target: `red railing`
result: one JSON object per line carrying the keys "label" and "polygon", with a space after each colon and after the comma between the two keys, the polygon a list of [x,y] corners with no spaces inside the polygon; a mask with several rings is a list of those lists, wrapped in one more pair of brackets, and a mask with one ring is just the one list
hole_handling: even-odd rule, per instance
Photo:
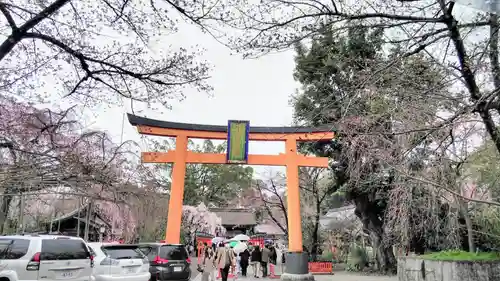
{"label": "red railing", "polygon": [[[309,271],[312,274],[334,274],[333,271],[333,263],[331,262],[310,262],[308,263]],[[275,273],[276,266],[272,264],[269,264],[269,271],[270,275],[269,277],[273,279],[276,278],[280,278],[280,275]]]}
{"label": "red railing", "polygon": [[248,242],[255,246],[255,245],[259,245],[261,248],[264,247],[265,241],[264,237],[251,237],[251,238]]}
{"label": "red railing", "polygon": [[315,274],[332,274],[333,267],[333,263],[331,262],[310,262],[308,263],[309,271],[310,273]]}

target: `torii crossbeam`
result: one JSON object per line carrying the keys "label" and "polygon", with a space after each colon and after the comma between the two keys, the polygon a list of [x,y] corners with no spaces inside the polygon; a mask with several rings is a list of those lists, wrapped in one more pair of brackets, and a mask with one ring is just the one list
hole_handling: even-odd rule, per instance
{"label": "torii crossbeam", "polygon": [[[186,163],[211,164],[231,164],[235,163],[250,165],[286,166],[288,229],[289,254],[286,260],[286,272],[292,274],[308,274],[307,257],[303,252],[300,206],[299,177],[299,166],[320,167],[328,167],[328,158],[305,156],[297,153],[297,142],[333,140],[335,132],[330,128],[284,127],[250,127],[248,121],[229,121],[228,126],[221,126],[179,123],[155,120],[128,114],[129,123],[137,127],[139,134],[171,137],[175,137],[176,141],[175,149],[167,152],[142,152],[142,163],[173,163],[173,168],[167,225],[166,238],[166,243],[179,243],[186,167]],[[204,153],[199,153],[188,150],[188,138],[228,140],[228,150],[226,154]],[[248,141],[285,141],[285,153],[275,155],[266,155],[248,154]]]}

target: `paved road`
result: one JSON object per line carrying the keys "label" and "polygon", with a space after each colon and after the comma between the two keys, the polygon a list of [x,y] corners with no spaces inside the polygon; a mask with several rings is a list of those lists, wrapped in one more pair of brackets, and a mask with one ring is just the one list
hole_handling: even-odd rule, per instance
{"label": "paved road", "polygon": [[343,272],[337,272],[333,275],[315,275],[315,280],[320,281],[396,281],[398,280],[396,276],[370,276],[359,274],[347,272],[341,271]]}
{"label": "paved road", "polygon": [[[371,276],[341,271],[343,272],[337,272],[333,275],[315,275],[315,280],[318,281],[398,281],[397,277],[393,276],[375,276],[369,275]],[[249,276],[245,278],[240,277],[236,279],[239,281],[270,281],[274,280],[275,281],[280,279],[260,278],[257,279]],[[201,281],[201,275],[197,274],[192,277],[191,281]],[[235,281],[232,278],[227,281]],[[198,273],[195,266],[194,270]]]}
{"label": "paved road", "polygon": [[198,278],[199,272],[197,270],[198,258],[194,256],[191,256],[191,264],[190,266],[192,274],[191,275],[191,280],[194,280],[197,276]]}

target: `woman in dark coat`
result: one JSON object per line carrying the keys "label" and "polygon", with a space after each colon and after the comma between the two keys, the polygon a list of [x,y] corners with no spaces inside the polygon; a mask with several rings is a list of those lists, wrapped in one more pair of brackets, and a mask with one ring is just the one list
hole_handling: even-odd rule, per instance
{"label": "woman in dark coat", "polygon": [[270,262],[275,265],[277,264],[277,254],[276,250],[274,246],[271,246],[270,249]]}
{"label": "woman in dark coat", "polygon": [[259,279],[258,274],[259,270],[261,261],[262,259],[262,254],[260,250],[259,245],[255,245],[250,255],[251,259],[251,263],[253,268],[254,277]]}
{"label": "woman in dark coat", "polygon": [[244,251],[239,254],[240,258],[240,264],[242,275],[242,276],[246,277],[247,275],[247,269],[249,265],[250,252],[247,250],[249,249],[245,249]]}

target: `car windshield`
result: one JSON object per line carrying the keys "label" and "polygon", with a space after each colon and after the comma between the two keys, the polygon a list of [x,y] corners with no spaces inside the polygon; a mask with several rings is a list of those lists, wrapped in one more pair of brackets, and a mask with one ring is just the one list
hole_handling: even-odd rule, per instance
{"label": "car windshield", "polygon": [[165,245],[160,247],[160,257],[164,259],[171,260],[185,260],[189,257],[188,256],[187,252],[184,246],[180,245]]}

